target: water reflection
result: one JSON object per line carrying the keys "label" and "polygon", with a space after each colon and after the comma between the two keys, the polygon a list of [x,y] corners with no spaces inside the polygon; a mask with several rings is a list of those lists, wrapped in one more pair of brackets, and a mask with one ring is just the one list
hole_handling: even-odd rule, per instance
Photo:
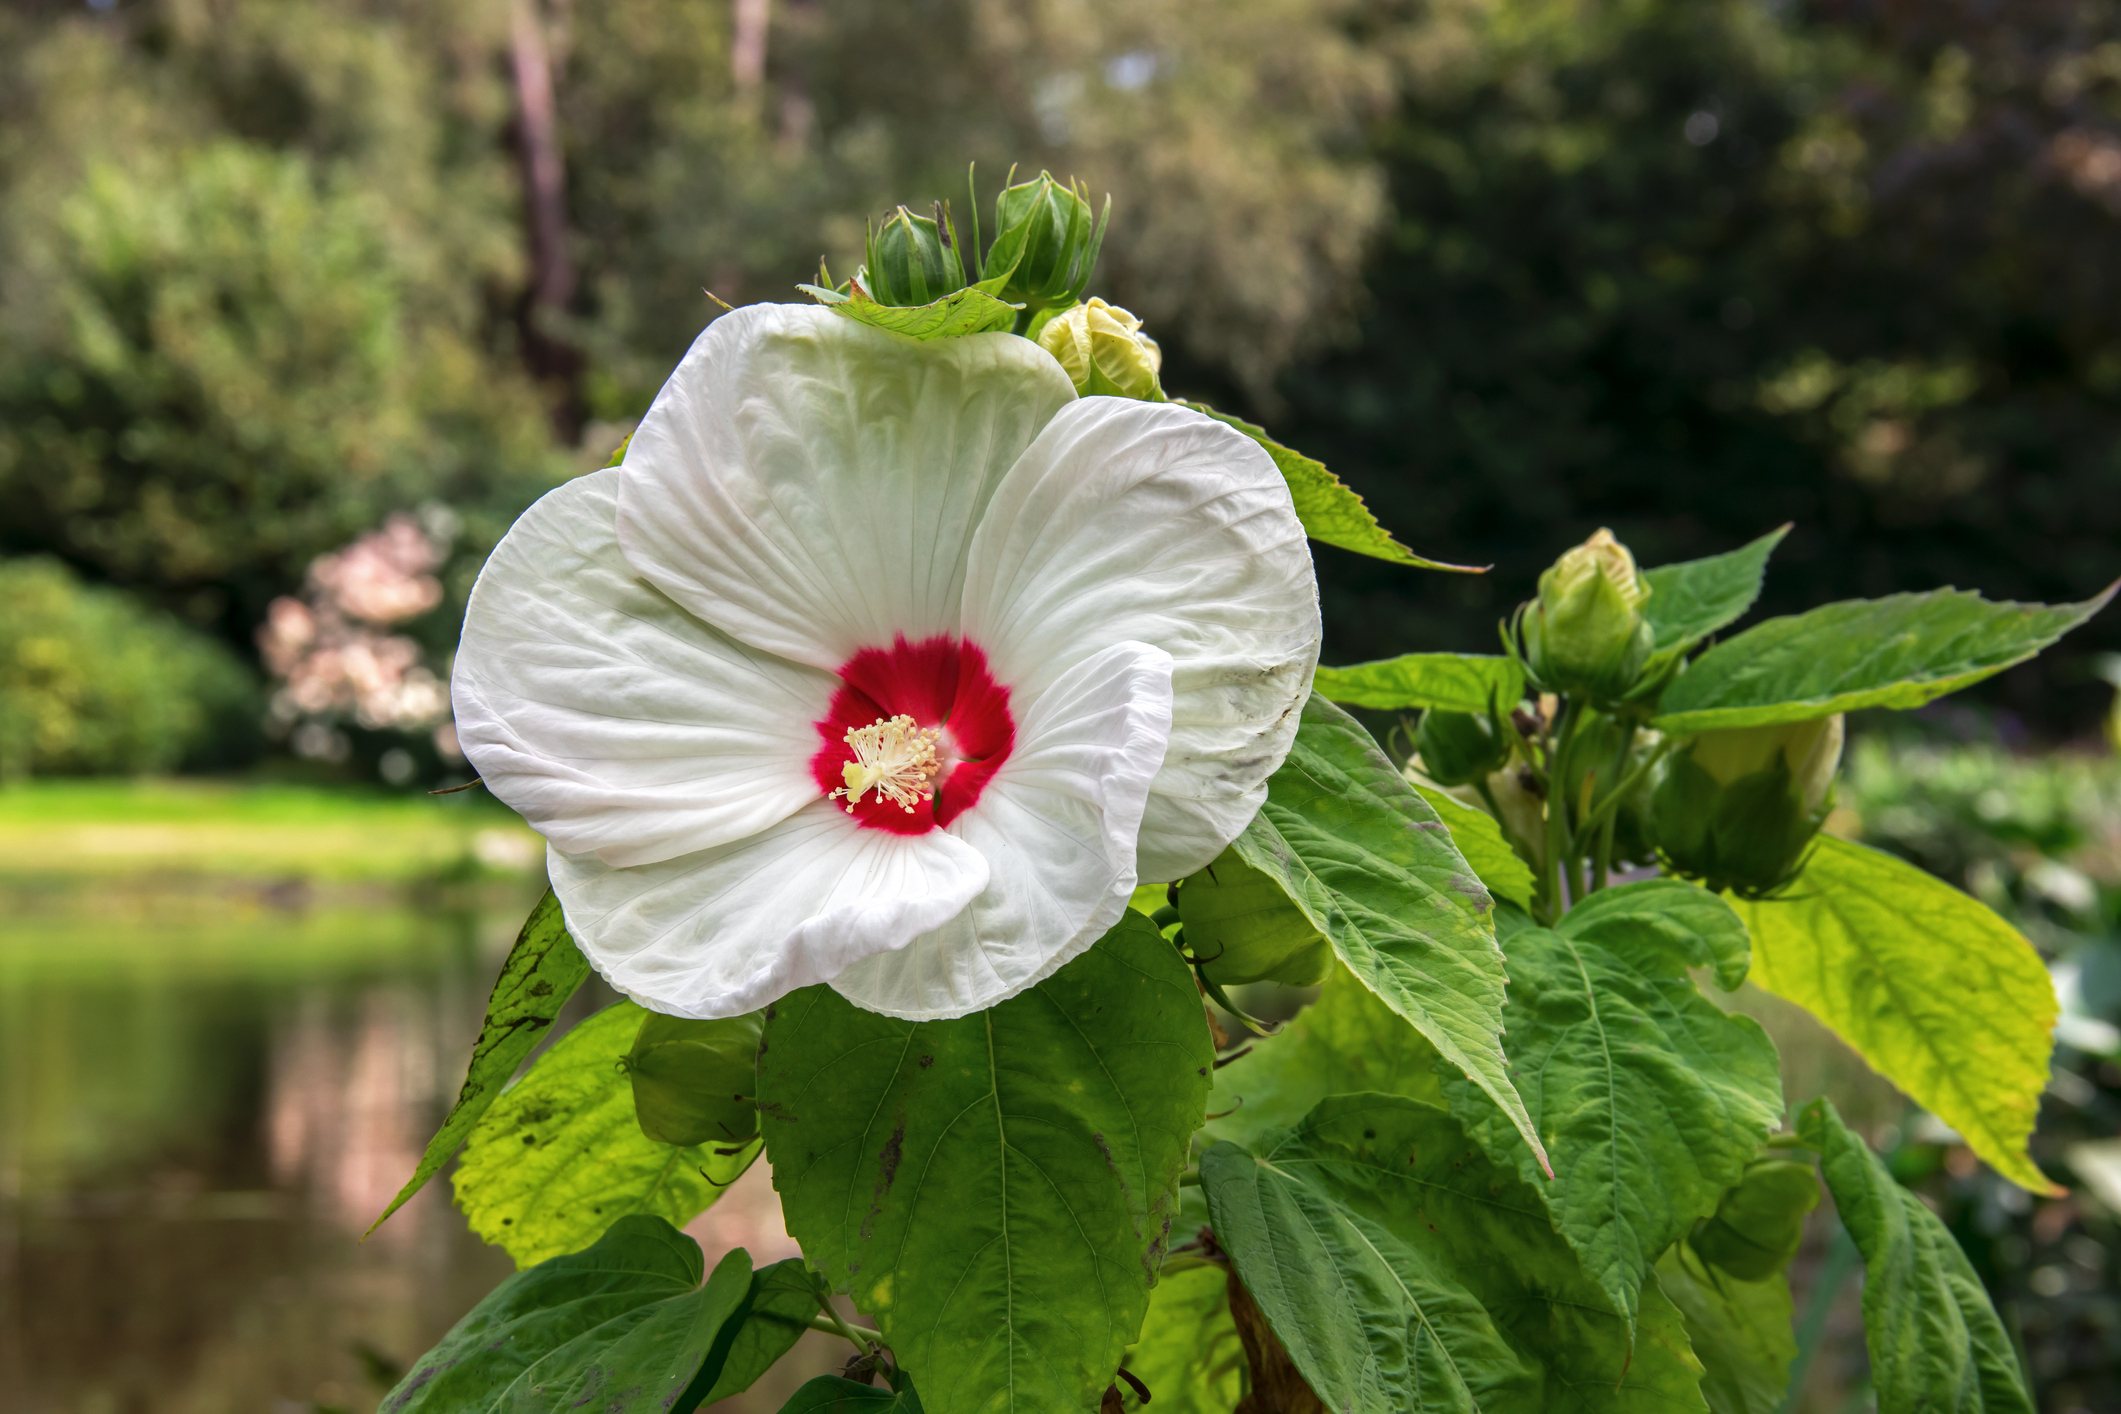
{"label": "water reflection", "polygon": [[[204,886],[0,893],[0,1380],[6,1409],[24,1414],[293,1414],[314,1409],[369,1410],[392,1376],[512,1268],[504,1255],[473,1238],[438,1181],[363,1244],[356,1239],[403,1183],[458,1084],[490,982],[532,896],[523,888],[415,900],[401,894],[284,897],[265,890]],[[761,1166],[693,1227],[710,1255],[744,1244],[761,1263],[794,1253]],[[795,1382],[842,1355],[819,1336],[752,1406],[771,1409]]]}

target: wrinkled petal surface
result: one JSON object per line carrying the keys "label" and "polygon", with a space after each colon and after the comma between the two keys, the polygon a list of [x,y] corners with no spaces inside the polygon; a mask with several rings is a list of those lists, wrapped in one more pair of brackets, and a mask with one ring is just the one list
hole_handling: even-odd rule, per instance
{"label": "wrinkled petal surface", "polygon": [[1170,733],[1172,659],[1160,649],[1132,642],[1116,644],[1070,669],[1040,694],[1019,729],[1017,747],[974,804],[947,829],[985,857],[993,872],[985,890],[957,918],[897,951],[869,956],[832,979],[835,990],[865,1009],[915,1020],[959,1016],[994,1005],[1034,985],[1094,944],[1118,920],[1135,885],[1135,839]]}
{"label": "wrinkled petal surface", "polygon": [[643,866],[615,869],[592,857],[548,851],[548,871],[573,937],[594,966],[617,990],[651,1009],[678,1016],[711,1019],[752,1012],[794,989],[831,980],[865,957],[903,947],[955,918],[990,882],[989,862],[978,849],[945,831],[906,835],[861,828],[832,803],[820,799],[774,827],[736,844]]}
{"label": "wrinkled petal surface", "polygon": [[486,786],[562,850],[618,865],[650,863],[745,838],[786,818],[819,794],[804,760],[813,747],[814,727],[838,682],[832,676],[748,649],[695,619],[637,577],[619,551],[614,532],[619,473],[615,468],[580,478],[549,493],[521,517],[489,559],[470,601],[451,683],[460,743]]}
{"label": "wrinkled petal surface", "polygon": [[1180,406],[1094,396],[1057,413],[994,493],[972,543],[963,593],[965,634],[985,646],[998,678],[1030,696],[1114,642],[1139,641],[1164,649],[1174,662],[1171,740],[1143,815],[1138,857],[1140,878],[1160,883],[1204,868],[1263,804],[1266,779],[1287,755],[1316,664],[1322,631],[1311,558],[1283,476],[1257,443],[1221,423]]}
{"label": "wrinkled petal surface", "polygon": [[627,448],[618,520],[619,539],[634,569],[689,611],[755,648],[830,671],[863,648],[957,632],[967,547],[997,484],[1074,390],[1057,363],[1033,342],[1002,332],[917,342],[856,323],[821,307],[758,304],[721,317],[701,335],[657,398]]}

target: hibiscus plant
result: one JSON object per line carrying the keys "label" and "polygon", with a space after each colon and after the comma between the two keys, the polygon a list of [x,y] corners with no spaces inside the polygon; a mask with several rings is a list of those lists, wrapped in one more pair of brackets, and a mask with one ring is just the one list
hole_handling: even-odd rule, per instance
{"label": "hibiscus plant", "polygon": [[[850,280],[809,287],[815,303],[739,308],[702,333],[613,465],[548,494],[494,551],[472,596],[451,684],[460,742],[487,786],[548,838],[550,886],[502,970],[460,1096],[397,1204],[458,1153],[457,1202],[521,1266],[409,1372],[384,1409],[686,1411],[746,1389],[810,1328],[851,1343],[846,1373],[805,1384],[788,1410],[1158,1411],[1772,1411],[1784,1407],[1794,1349],[1786,1269],[1823,1185],[1866,1268],[1863,1310],[1880,1410],[2030,1410],[2014,1346],[1952,1236],[1822,1098],[1793,1111],[1768,1034],[1712,999],[1747,981],[1806,1008],[2013,1183],[2055,1191],[2026,1150],[2048,1069],[2056,998],[2033,948],[1986,907],[1904,863],[1826,832],[1845,711],[1912,708],[2025,660],[2101,607],[1999,604],[1956,590],[1834,604],[1711,641],[1749,611],[1780,530],[1722,556],[1645,570],[1605,531],[1560,557],[1487,655],[1432,653],[1326,669],[1308,539],[1424,568],[1327,469],[1243,422],[1164,395],[1156,347],[1130,313],[1082,296],[1103,227],[1078,188],[1041,177],[1003,192],[993,244],[899,208]],[[803,1256],[756,1269],[741,1248],[706,1263],[681,1228],[762,1155]],[[628,999],[578,1023],[509,1083],[592,968]],[[1400,763],[1339,703],[1377,713]]]}

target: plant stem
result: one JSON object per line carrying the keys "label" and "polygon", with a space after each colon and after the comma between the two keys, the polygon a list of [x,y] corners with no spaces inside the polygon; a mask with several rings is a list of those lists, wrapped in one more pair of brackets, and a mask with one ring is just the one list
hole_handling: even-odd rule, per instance
{"label": "plant stem", "polygon": [[1810,1366],[1824,1338],[1827,1320],[1833,1300],[1843,1282],[1858,1264],[1858,1252],[1845,1227],[1838,1225],[1797,1333],[1797,1352],[1790,1369],[1782,1414],[1793,1414],[1802,1404],[1804,1383]]}
{"label": "plant stem", "polygon": [[838,1334],[860,1347],[871,1348],[883,1344],[880,1332],[862,1327],[854,1326],[840,1318],[835,1310],[828,1305],[824,1310],[830,1313],[830,1318],[823,1314],[811,1317],[806,1324],[808,1328],[830,1334]]}
{"label": "plant stem", "polygon": [[1542,922],[1551,923],[1560,915],[1562,905],[1565,857],[1570,847],[1566,819],[1566,760],[1577,716],[1574,702],[1565,700],[1550,736],[1546,762],[1545,803],[1547,826],[1547,862],[1542,879],[1547,917]]}
{"label": "plant stem", "polygon": [[1662,743],[1631,771],[1591,812],[1580,828],[1587,830],[1602,825],[1607,818],[1617,811],[1619,801],[1672,749],[1673,741],[1668,739]]}
{"label": "plant stem", "polygon": [[[1595,852],[1593,890],[1602,890],[1607,886],[1612,846],[1617,823],[1618,805],[1606,817],[1598,832]],[[1611,774],[1625,783],[1626,778],[1622,769],[1625,764],[1636,733],[1636,726],[1631,720],[1623,724],[1621,740],[1614,758]],[[1619,798],[1618,787],[1608,795],[1615,799]]]}

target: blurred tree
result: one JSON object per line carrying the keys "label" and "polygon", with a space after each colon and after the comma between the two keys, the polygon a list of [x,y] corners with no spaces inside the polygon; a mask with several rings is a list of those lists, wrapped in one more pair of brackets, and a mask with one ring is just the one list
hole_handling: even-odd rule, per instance
{"label": "blurred tree", "polygon": [[[1347,474],[1412,542],[1498,568],[1488,580],[1417,577],[1330,553],[1323,567],[1332,662],[1428,646],[1493,647],[1493,626],[1558,547],[1608,523],[1651,564],[1728,548],[1785,520],[1795,521],[1766,609],[1952,582],[2015,598],[2084,598],[2121,572],[2121,289],[2108,258],[2121,205],[2121,137],[2116,137],[2121,18],[2064,4],[1762,6],[1748,1],[1445,0],[1407,9],[1386,35],[1404,95],[1371,144],[1389,174],[1393,220],[1368,269],[1369,308],[1358,343],[1293,373],[1283,386],[1295,412],[1279,429]],[[2090,722],[2104,704],[2083,655],[2121,642],[2121,619],[2107,616],[2066,653],[2006,677],[1995,694],[2054,730]]]}

